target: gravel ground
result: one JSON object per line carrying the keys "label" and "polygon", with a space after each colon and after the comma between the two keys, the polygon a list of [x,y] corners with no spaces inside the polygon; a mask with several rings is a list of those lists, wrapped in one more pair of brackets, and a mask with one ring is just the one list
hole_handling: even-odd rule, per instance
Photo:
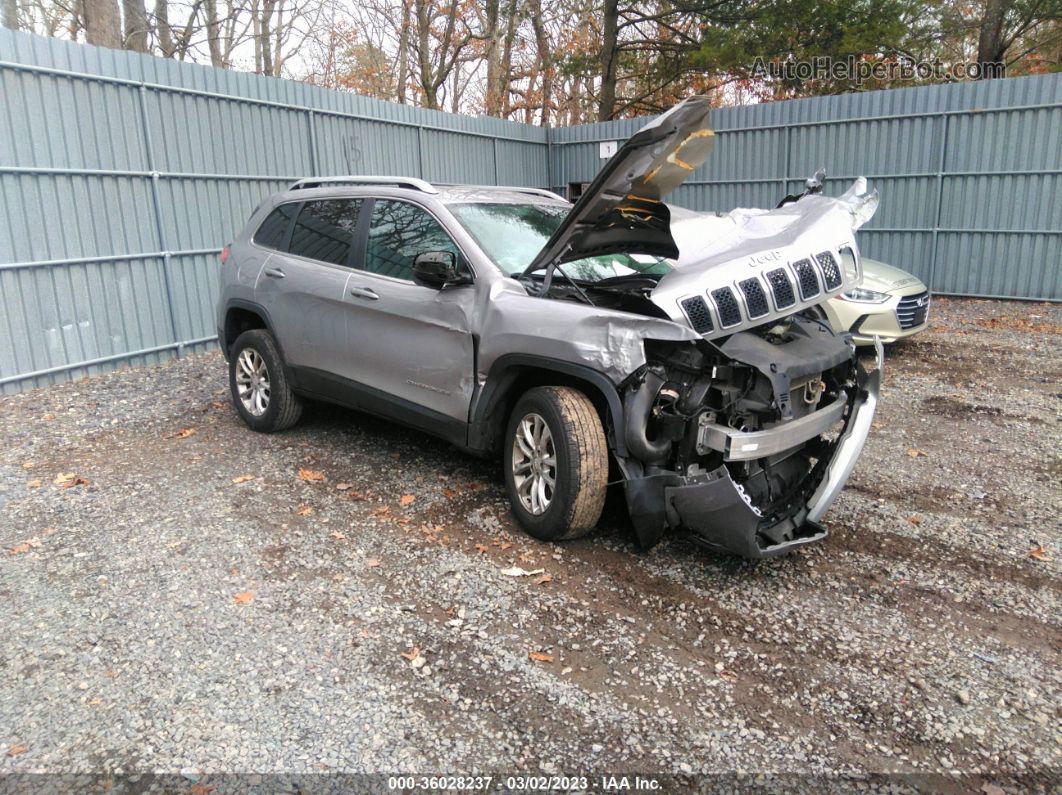
{"label": "gravel ground", "polygon": [[[647,553],[638,550],[615,494],[598,531],[586,540],[550,546],[525,537],[509,515],[498,465],[465,456],[443,443],[353,412],[313,405],[294,431],[266,437],[247,430],[228,403],[223,359],[215,352],[0,399],[0,772],[180,772],[190,780],[211,773],[427,772],[824,774],[856,778],[879,773],[931,774],[957,791],[1058,788],[1062,758],[1060,397],[1062,306],[938,299],[931,331],[889,351],[881,408],[861,463],[828,518],[830,539],[782,559],[752,563],[709,553],[677,534]],[[513,565],[542,575],[506,576]]]}

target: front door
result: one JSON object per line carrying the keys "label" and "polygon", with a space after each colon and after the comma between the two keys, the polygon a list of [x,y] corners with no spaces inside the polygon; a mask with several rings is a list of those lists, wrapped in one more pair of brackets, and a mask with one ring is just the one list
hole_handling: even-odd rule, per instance
{"label": "front door", "polygon": [[412,275],[413,260],[419,253],[444,250],[453,252],[461,263],[460,250],[439,222],[425,208],[408,201],[376,199],[372,204],[364,260],[352,270],[345,297],[349,308],[347,322],[351,371],[346,376],[394,400],[396,412],[407,414],[405,420],[439,432],[441,423],[460,435],[467,420],[474,383],[474,353],[470,322],[475,291],[471,284],[436,289],[414,283]]}

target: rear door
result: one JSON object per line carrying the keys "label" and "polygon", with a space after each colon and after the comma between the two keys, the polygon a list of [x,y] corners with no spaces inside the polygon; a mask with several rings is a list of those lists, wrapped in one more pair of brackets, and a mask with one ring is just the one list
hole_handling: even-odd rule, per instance
{"label": "rear door", "polygon": [[347,332],[351,355],[336,366],[349,365],[347,377],[391,398],[398,412],[413,415],[405,420],[439,432],[441,422],[459,433],[467,419],[474,381],[474,356],[470,320],[475,293],[472,283],[438,289],[414,283],[412,272],[414,258],[421,252],[451,250],[465,268],[469,267],[451,236],[427,209],[412,202],[394,199],[374,199],[370,209],[364,262],[353,269],[345,297],[348,307]]}
{"label": "rear door", "polygon": [[337,358],[345,351],[346,313],[345,290],[355,255],[362,199],[346,198],[307,201],[300,204],[287,240],[266,262],[256,286],[256,299],[267,311],[287,363],[298,370],[330,372]]}

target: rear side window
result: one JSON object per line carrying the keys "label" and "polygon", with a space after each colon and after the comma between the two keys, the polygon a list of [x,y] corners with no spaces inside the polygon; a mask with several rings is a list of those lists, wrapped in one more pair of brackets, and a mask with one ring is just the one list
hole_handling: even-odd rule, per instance
{"label": "rear side window", "polygon": [[366,256],[366,270],[379,274],[412,281],[412,269],[415,256],[421,253],[435,251],[451,251],[460,262],[460,253],[451,237],[432,215],[420,207],[406,202],[387,200],[375,200],[373,207]]}
{"label": "rear side window", "polygon": [[361,199],[342,199],[306,202],[296,220],[289,248],[290,254],[339,265],[347,265],[350,253],[354,245],[359,213],[361,205]]}
{"label": "rear side window", "polygon": [[253,240],[256,244],[268,248],[281,249],[285,244],[291,221],[298,206],[296,202],[281,205],[272,211],[263,222],[255,233]]}

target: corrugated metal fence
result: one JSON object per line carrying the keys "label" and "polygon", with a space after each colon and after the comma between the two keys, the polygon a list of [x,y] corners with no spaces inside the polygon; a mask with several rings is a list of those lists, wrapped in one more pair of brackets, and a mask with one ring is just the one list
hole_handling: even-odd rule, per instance
{"label": "corrugated metal fence", "polygon": [[11,392],[91,373],[118,363],[151,361],[214,342],[215,271],[220,247],[239,230],[262,197],[306,175],[396,173],[438,181],[545,186],[548,172],[546,130],[496,119],[465,117],[383,102],[288,81],[254,76],[0,30],[0,342],[0,391]]}
{"label": "corrugated metal fence", "polygon": [[[937,292],[976,296],[1062,300],[1062,139],[1062,74],[1041,76],[862,93],[781,102],[712,111],[717,140],[713,155],[673,196],[674,203],[699,210],[726,211],[736,207],[772,207],[786,194],[802,190],[803,180],[821,166],[827,169],[826,192],[837,196],[856,176],[865,175],[883,196],[877,215],[859,234],[863,253],[914,272]],[[551,130],[551,183],[555,189],[591,179],[601,165],[599,142],[625,139],[641,126],[643,118]]]}
{"label": "corrugated metal fence", "polygon": [[[87,374],[119,364],[158,360],[190,347],[214,344],[215,258],[263,196],[305,175],[392,173],[430,180],[557,187],[590,179],[600,166],[597,141],[626,138],[644,119],[550,130],[487,118],[471,118],[388,103],[299,84],[0,30],[0,321],[0,391],[11,392]],[[772,204],[821,164],[832,170],[831,193],[863,171],[884,195],[882,209],[863,238],[866,251],[922,274],[938,291],[1059,299],[1062,234],[1062,204],[1054,200],[1062,183],[1062,76],[1055,76],[798,101],[716,111],[713,121],[719,132],[716,154],[675,201],[700,210]]]}

